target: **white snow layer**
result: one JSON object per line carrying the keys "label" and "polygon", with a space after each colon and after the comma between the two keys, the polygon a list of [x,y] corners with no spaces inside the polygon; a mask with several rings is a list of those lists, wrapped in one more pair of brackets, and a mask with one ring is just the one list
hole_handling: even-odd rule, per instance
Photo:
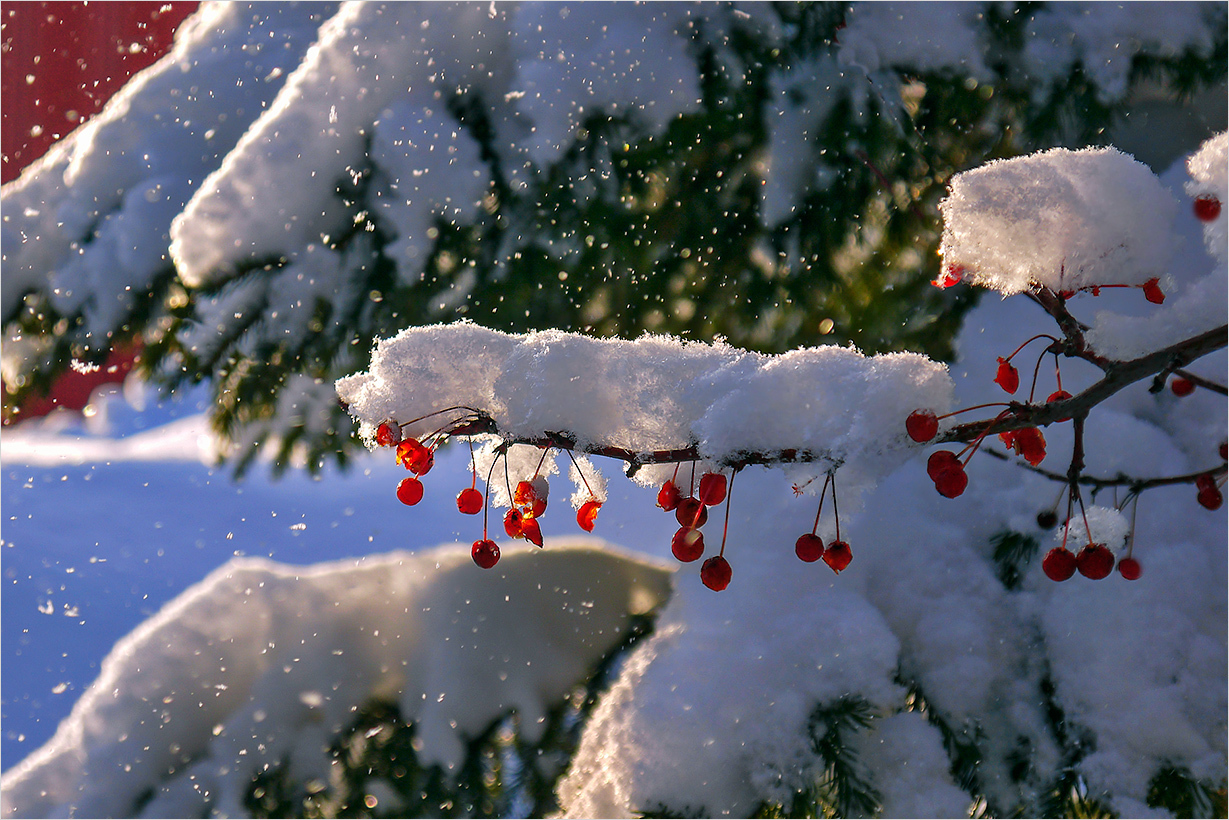
{"label": "white snow layer", "polygon": [[[912,352],[864,356],[855,350],[833,346],[799,349],[780,355],[762,355],[719,343],[707,344],[648,334],[635,341],[596,338],[555,330],[513,336],[466,322],[408,329],[376,344],[369,371],[338,380],[338,395],[358,421],[363,438],[373,447],[375,426],[388,419],[403,423],[459,404],[493,417],[504,437],[538,438],[548,431],[574,434],[580,446],[605,444],[642,452],[696,446],[702,458],[718,462],[750,452],[772,453],[784,449],[810,450],[818,460],[811,476],[841,466],[843,480],[857,485],[889,470],[914,450],[903,434],[903,418],[920,406],[944,413],[951,403],[952,385],[944,366]],[[408,424],[404,432],[419,437],[464,414],[455,411]],[[645,483],[660,483],[663,467],[636,474]]]}
{"label": "white snow layer", "polygon": [[2,233],[4,284],[0,312],[7,316],[29,289],[46,287],[58,309],[66,313],[84,309],[92,327],[105,334],[138,294],[147,291],[154,275],[170,267],[167,250],[172,219],[182,210],[195,186],[227,156],[250,123],[270,100],[313,39],[322,19],[332,13],[335,4],[258,4],[206,3],[178,29],[173,50],[127,83],[99,113],[54,146],[16,180],[4,187]]}
{"label": "white snow layer", "polygon": [[463,758],[464,738],[478,735],[494,718],[516,709],[522,730],[532,735],[545,713],[603,656],[626,637],[629,616],[657,608],[668,594],[668,575],[658,566],[624,556],[594,540],[587,545],[507,550],[495,571],[475,568],[466,549],[450,547],[416,553],[394,553],[302,568],[252,558],[234,559],[177,598],[115,647],[104,662],[99,677],[49,743],[4,776],[3,817],[132,816],[147,788],[155,792],[139,817],[246,816],[242,800],[254,774],[285,762],[295,779],[328,781],[330,739],[354,720],[354,710],[375,697],[395,701],[404,720],[417,723],[420,760],[453,768]]}
{"label": "white snow layer", "polygon": [[946,268],[963,269],[966,280],[1012,295],[1040,285],[1059,291],[1114,284],[1138,285],[1164,275],[1172,252],[1170,226],[1176,206],[1174,199],[1148,167],[1111,147],[1076,150],[1057,149],[1012,159],[994,161],[953,177],[948,197],[939,206],[945,222],[940,252]]}

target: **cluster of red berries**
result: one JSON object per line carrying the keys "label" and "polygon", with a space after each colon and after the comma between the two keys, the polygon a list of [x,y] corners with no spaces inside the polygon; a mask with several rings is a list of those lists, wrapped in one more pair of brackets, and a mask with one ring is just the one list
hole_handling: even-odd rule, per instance
{"label": "cluster of red berries", "polygon": [[[1060,582],[1070,579],[1077,571],[1082,575],[1092,580],[1100,580],[1109,576],[1116,565],[1114,554],[1105,544],[1091,543],[1081,549],[1078,554],[1074,554],[1064,546],[1055,547],[1048,552],[1042,562],[1042,568],[1047,577],[1056,582]],[[1128,580],[1137,580],[1141,577],[1142,569],[1138,561],[1129,556],[1117,561],[1117,568],[1122,577]]]}
{"label": "cluster of red berries", "polygon": [[[703,556],[705,550],[704,537],[700,529],[708,521],[708,508],[720,505],[728,498],[728,488],[726,476],[721,473],[706,473],[700,477],[697,492],[684,497],[675,482],[677,471],[674,478],[665,482],[658,493],[657,506],[668,512],[674,512],[680,527],[672,538],[672,553],[677,560],[684,563],[694,562]],[[708,558],[702,565],[700,575],[703,585],[715,591],[725,590],[733,576],[731,566],[724,557],[725,535],[718,555]]]}
{"label": "cluster of red berries", "polygon": [[[395,494],[402,503],[412,506],[422,501],[424,490],[420,478],[433,467],[435,450],[447,436],[450,424],[419,440],[402,437],[402,425],[386,420],[377,426],[375,437],[380,446],[395,447],[397,461],[415,475],[400,481]],[[532,479],[519,481],[514,490],[508,489],[513,505],[504,516],[503,527],[510,538],[523,538],[539,547],[544,543],[538,520],[546,510],[549,486],[545,476],[535,475]],[[461,489],[456,498],[457,509],[463,514],[475,515],[487,509],[487,498],[477,487],[477,474],[474,468],[470,487]],[[483,537],[472,544],[471,555],[476,564],[486,570],[496,565],[501,555],[497,544],[487,537],[487,523],[484,515]],[[578,509],[576,518],[579,528],[592,533],[602,503],[590,491],[590,496]]]}

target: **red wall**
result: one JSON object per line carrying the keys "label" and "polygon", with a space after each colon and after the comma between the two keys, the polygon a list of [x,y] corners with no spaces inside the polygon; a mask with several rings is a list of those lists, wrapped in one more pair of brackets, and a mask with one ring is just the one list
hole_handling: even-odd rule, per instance
{"label": "red wall", "polygon": [[[197,2],[0,2],[0,182],[16,179],[22,169],[43,155],[49,146],[99,110],[107,100],[134,73],[153,63],[170,47],[176,27],[197,8]],[[102,369],[85,375],[70,370],[56,383],[49,396],[27,402],[16,416],[5,413],[4,422],[41,415],[57,406],[79,409],[86,405],[93,389],[102,384],[121,381],[132,365],[137,350],[115,350]]]}

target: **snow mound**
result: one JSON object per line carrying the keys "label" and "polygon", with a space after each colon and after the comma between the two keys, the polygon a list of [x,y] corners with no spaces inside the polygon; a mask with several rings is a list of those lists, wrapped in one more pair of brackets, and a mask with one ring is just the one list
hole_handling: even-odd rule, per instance
{"label": "snow mound", "polygon": [[1172,250],[1170,228],[1177,202],[1147,166],[1110,147],[1077,150],[1055,149],[1019,158],[995,161],[953,177],[948,197],[939,205],[945,222],[940,252],[946,269],[962,270],[966,280],[1012,295],[1040,285],[1059,291],[1114,284],[1138,285],[1165,274]]}
{"label": "snow mound", "polygon": [[[720,463],[750,452],[769,453],[795,448],[813,453],[822,472],[843,466],[843,479],[855,473],[869,478],[899,463],[913,450],[904,435],[904,419],[919,406],[943,412],[952,402],[952,384],[944,366],[909,352],[866,357],[855,350],[830,346],[800,349],[779,355],[762,355],[718,343],[689,342],[666,336],[646,335],[637,340],[597,339],[557,330],[511,335],[467,323],[407,329],[375,346],[369,370],[337,381],[338,395],[361,425],[360,433],[372,447],[376,425],[390,419],[405,423],[426,414],[461,406],[489,414],[505,437],[533,438],[563,430],[576,437],[579,447],[598,443],[642,452],[696,446],[701,458]],[[406,434],[420,437],[440,427],[449,417],[443,413],[407,425]],[[659,470],[645,469],[636,475],[646,484],[661,481]]]}
{"label": "snow mound", "polygon": [[400,552],[306,567],[283,565],[261,559],[236,559],[219,568],[117,644],[103,664],[100,676],[47,745],[9,772],[3,782],[3,816],[175,816],[245,816],[243,798],[255,775],[268,767],[286,764],[295,778],[328,780],[330,739],[352,722],[355,708],[378,697],[397,702],[404,720],[417,722],[420,760],[453,769],[464,757],[464,738],[475,736],[498,716],[517,709],[524,731],[532,734],[547,710],[626,636],[629,614],[645,613],[662,604],[669,591],[668,574],[658,566],[620,555],[597,542],[543,550],[508,548],[496,570],[485,572],[474,567],[467,550],[449,547],[415,553]]}

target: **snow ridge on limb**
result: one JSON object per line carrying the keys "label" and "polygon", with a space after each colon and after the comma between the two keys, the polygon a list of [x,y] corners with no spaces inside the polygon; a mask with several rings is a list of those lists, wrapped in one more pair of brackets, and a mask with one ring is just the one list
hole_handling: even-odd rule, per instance
{"label": "snow ridge on limb", "polygon": [[253,557],[233,560],[178,597],[118,644],[103,663],[100,676],[50,742],[4,776],[2,816],[248,816],[243,800],[263,767],[285,765],[299,782],[329,779],[331,738],[353,720],[354,708],[380,698],[395,700],[405,721],[416,723],[419,759],[454,772],[464,756],[464,741],[510,710],[518,710],[524,735],[541,729],[540,718],[626,636],[630,617],[658,609],[670,591],[665,570],[591,539],[577,539],[547,551],[509,550],[496,573],[474,573],[467,551],[449,547],[296,568]]}
{"label": "snow ridge on limb", "polygon": [[[870,479],[900,463],[910,453],[898,421],[918,406],[948,407],[953,387],[945,366],[917,354],[901,353],[865,356],[853,349],[830,346],[798,349],[782,355],[764,355],[735,348],[721,342],[707,344],[648,334],[635,341],[593,338],[555,330],[511,336],[466,322],[408,329],[375,345],[369,370],[337,381],[338,396],[359,423],[361,436],[373,447],[376,426],[389,419],[402,423],[408,436],[425,435],[448,420],[447,408],[457,408],[453,415],[478,414],[482,420],[469,430],[496,434],[508,441],[554,446],[626,459],[634,469],[644,464],[698,460],[739,467],[754,463],[817,462],[809,470],[820,475],[840,466]],[[660,483],[659,469],[630,470],[643,483]]]}

